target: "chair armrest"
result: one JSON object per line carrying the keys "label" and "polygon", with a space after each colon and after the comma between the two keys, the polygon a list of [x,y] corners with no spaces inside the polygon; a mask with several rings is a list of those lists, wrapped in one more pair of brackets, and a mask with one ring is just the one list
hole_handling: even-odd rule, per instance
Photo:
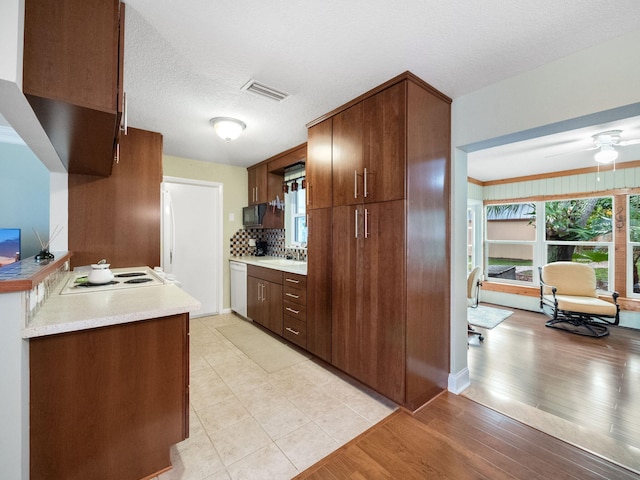
{"label": "chair armrest", "polygon": [[557,306],[556,292],[557,294],[557,287],[552,285],[546,284],[544,281],[542,277],[542,267],[538,267],[539,272],[540,290],[540,309],[543,309],[544,303],[543,299],[544,297],[544,287],[548,287],[551,288],[552,295],[554,300],[554,302]]}
{"label": "chair armrest", "polygon": [[556,297],[557,287],[549,284],[545,283],[542,277],[542,268],[538,267],[539,272],[540,288],[540,294],[542,298],[543,292],[543,287],[547,287],[551,288],[553,296]]}

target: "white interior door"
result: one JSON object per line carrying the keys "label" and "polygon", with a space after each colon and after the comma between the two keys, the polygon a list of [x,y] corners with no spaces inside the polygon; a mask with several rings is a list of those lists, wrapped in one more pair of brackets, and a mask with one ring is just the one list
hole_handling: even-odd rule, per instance
{"label": "white interior door", "polygon": [[194,317],[220,313],[222,299],[222,184],[170,177],[164,177],[162,185],[162,230],[163,234],[161,243],[162,267],[165,272],[173,274],[182,285],[183,289],[202,304],[201,310],[192,313]]}

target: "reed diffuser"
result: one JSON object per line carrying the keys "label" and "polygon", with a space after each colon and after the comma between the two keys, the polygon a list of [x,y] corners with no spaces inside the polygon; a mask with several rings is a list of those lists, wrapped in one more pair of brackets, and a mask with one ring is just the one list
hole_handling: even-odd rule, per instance
{"label": "reed diffuser", "polygon": [[57,225],[46,243],[43,240],[39,234],[34,228],[33,230],[41,246],[41,250],[35,257],[36,262],[49,261],[54,259],[54,255],[49,252],[49,247],[51,243],[55,238],[58,234],[62,232],[62,228],[58,225]]}

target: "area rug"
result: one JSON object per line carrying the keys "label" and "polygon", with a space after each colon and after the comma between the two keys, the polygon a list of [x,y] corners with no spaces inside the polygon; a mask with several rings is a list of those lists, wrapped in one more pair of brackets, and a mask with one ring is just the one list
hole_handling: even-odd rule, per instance
{"label": "area rug", "polygon": [[248,322],[240,323],[216,327],[219,332],[252,360],[267,372],[272,373],[302,362],[307,360],[308,358]]}
{"label": "area rug", "polygon": [[471,325],[483,328],[490,329],[494,328],[511,315],[514,313],[512,311],[479,305],[477,308],[467,308],[468,316],[468,321]]}

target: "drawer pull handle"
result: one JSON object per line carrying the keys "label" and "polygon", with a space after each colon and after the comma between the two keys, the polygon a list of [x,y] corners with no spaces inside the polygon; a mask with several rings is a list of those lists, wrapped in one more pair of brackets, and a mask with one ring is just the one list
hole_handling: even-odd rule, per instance
{"label": "drawer pull handle", "polygon": [[299,331],[295,331],[295,330],[289,327],[286,327],[286,330],[296,335],[299,335],[300,332]]}
{"label": "drawer pull handle", "polygon": [[300,312],[299,310],[295,310],[289,307],[286,307],[286,310],[295,314],[299,314]]}
{"label": "drawer pull handle", "polygon": [[288,282],[295,283],[297,284],[300,283],[298,280],[296,280],[289,278],[284,279]]}
{"label": "drawer pull handle", "polygon": [[287,291],[286,295],[293,298],[297,298],[296,299],[300,297],[297,295],[292,294],[288,292]]}

